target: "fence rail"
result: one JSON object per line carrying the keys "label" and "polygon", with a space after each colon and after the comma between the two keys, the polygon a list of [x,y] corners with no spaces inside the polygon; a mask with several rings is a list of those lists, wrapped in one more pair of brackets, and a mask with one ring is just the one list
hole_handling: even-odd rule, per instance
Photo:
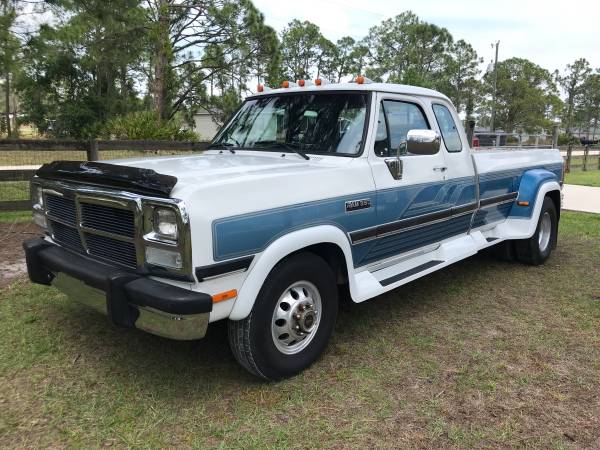
{"label": "fence rail", "polygon": [[123,158],[135,156],[190,154],[206,149],[208,142],[138,140],[134,141],[124,140],[88,140],[54,139],[43,140],[29,139],[0,139],[0,211],[16,211],[29,209],[29,199],[28,182],[34,175],[38,167],[43,163],[61,159],[66,160],[83,160],[92,161]]}

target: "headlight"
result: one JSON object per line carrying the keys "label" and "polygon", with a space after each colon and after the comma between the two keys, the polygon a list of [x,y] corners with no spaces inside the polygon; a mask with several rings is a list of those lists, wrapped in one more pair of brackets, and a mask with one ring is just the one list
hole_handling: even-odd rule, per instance
{"label": "headlight", "polygon": [[155,233],[160,237],[175,241],[178,239],[178,234],[177,215],[173,209],[158,207],[154,209],[153,225]]}
{"label": "headlight", "polygon": [[43,192],[41,186],[37,184],[32,184],[30,185],[31,197],[32,205],[35,209],[36,205],[39,208],[43,208]]}
{"label": "headlight", "polygon": [[33,219],[36,224],[42,228],[46,228],[46,218],[44,212],[43,192],[42,187],[38,184],[31,183],[30,186],[30,195],[32,204],[33,212]]}

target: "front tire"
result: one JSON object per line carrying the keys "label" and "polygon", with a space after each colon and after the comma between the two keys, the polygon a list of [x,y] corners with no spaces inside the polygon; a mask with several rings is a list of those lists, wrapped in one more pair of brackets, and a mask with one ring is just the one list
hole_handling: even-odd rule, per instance
{"label": "front tire", "polygon": [[536,229],[532,237],[528,239],[515,241],[515,247],[517,258],[521,262],[532,265],[541,265],[548,259],[552,251],[556,246],[558,227],[558,217],[555,205],[551,198],[545,196],[542,206]]}
{"label": "front tire", "polygon": [[321,258],[313,253],[303,252],[292,256],[276,265],[267,278],[248,317],[238,321],[229,321],[228,331],[230,346],[237,361],[252,374],[267,380],[277,380],[295,375],[311,365],[319,357],[326,346],[333,331],[338,310],[338,294],[334,274],[329,265]]}

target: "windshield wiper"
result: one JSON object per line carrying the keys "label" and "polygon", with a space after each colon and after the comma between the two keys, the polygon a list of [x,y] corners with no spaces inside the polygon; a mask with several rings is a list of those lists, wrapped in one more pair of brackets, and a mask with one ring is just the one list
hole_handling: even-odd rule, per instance
{"label": "windshield wiper", "polygon": [[[283,143],[271,142],[273,143],[269,143],[266,145],[261,147],[254,147],[257,148],[278,148],[280,147],[284,149],[295,153],[299,155],[306,160],[309,160],[310,158],[308,155],[299,149],[287,143]],[[255,145],[256,146],[256,144],[260,144],[260,142],[256,142]]]}
{"label": "windshield wiper", "polygon": [[207,150],[212,149],[219,149],[217,148],[225,149],[229,150],[231,153],[235,154],[235,148],[234,144],[226,142],[221,142],[213,144],[212,144],[207,147]]}

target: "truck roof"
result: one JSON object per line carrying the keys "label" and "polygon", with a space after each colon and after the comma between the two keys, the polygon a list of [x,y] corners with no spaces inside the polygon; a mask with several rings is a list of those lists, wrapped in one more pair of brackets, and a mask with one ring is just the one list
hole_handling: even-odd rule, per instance
{"label": "truck roof", "polygon": [[319,86],[314,85],[302,87],[279,88],[267,90],[250,95],[249,97],[253,97],[280,93],[307,92],[315,91],[319,92],[326,91],[370,91],[383,92],[440,98],[450,101],[447,96],[437,91],[431,89],[409,85],[389,83],[368,83],[360,84],[353,82],[347,82],[345,83],[330,83]]}

